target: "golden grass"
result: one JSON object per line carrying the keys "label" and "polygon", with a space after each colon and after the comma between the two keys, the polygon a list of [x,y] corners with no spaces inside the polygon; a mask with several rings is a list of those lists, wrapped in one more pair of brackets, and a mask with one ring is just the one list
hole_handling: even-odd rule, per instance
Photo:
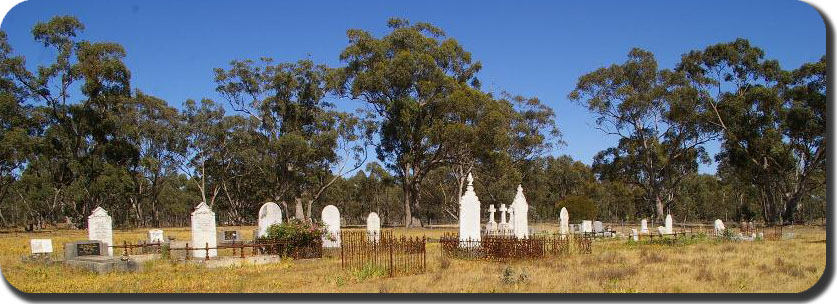
{"label": "golden grass", "polygon": [[[386,278],[374,273],[349,273],[341,270],[339,256],[314,260],[289,261],[270,265],[248,265],[225,268],[207,269],[194,265],[178,264],[166,261],[155,261],[144,264],[144,272],[96,274],[58,264],[44,265],[22,262],[21,257],[28,254],[30,238],[52,238],[56,257],[63,257],[63,243],[87,238],[84,230],[41,233],[14,233],[0,234],[0,266],[5,277],[13,286],[25,292],[67,293],[82,292],[174,292],[211,292],[228,293],[251,292],[291,293],[306,292],[393,292],[583,292],[605,293],[636,292],[801,292],[814,285],[824,271],[826,260],[825,229],[818,227],[795,227],[796,236],[793,240],[749,242],[717,242],[710,240],[679,246],[629,244],[623,240],[596,241],[591,255],[575,255],[547,259],[504,263],[441,258],[438,242],[428,244],[428,271],[420,275]],[[435,229],[411,229],[395,228],[395,235],[438,237],[446,232],[453,232],[455,228]],[[115,243],[145,239],[146,230],[117,231],[113,233]],[[189,228],[169,228],[164,231],[180,240],[189,240]],[[254,227],[235,227],[247,238]]]}

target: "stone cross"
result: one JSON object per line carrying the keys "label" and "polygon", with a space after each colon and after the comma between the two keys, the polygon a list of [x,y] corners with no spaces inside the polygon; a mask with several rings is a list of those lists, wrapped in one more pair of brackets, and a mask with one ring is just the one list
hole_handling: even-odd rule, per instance
{"label": "stone cross", "polygon": [[257,237],[264,237],[267,235],[267,231],[270,226],[276,224],[282,224],[282,213],[281,209],[277,203],[271,202],[267,202],[261,206],[258,215],[258,230]]}
{"label": "stone cross", "polygon": [[[467,179],[468,183],[466,189],[466,191],[460,199],[459,214],[459,234],[460,246],[468,247],[479,246],[477,242],[481,240],[480,202],[473,188],[473,177],[471,173],[469,173]],[[468,241],[476,241],[474,242],[466,242]]]}
{"label": "stone cross", "polygon": [[112,219],[108,214],[106,210],[100,207],[97,207],[88,218],[88,232],[89,240],[93,240],[102,241],[108,249],[107,252],[109,256],[113,256],[113,248],[108,246],[113,246]]}
{"label": "stone cross", "polygon": [[563,206],[560,212],[560,222],[559,233],[562,234],[568,234],[569,230],[569,217],[567,209]]}
{"label": "stone cross", "polygon": [[323,247],[328,248],[338,248],[341,246],[340,233],[340,215],[339,211],[336,206],[332,205],[326,205],[322,211],[321,218],[323,223],[326,227],[327,235],[323,237]]}
{"label": "stone cross", "polygon": [[489,234],[493,234],[496,232],[497,228],[497,224],[495,220],[495,212],[497,211],[494,206],[494,204],[491,204],[488,210],[489,212],[489,220],[486,225],[486,230]]}
{"label": "stone cross", "polygon": [[[189,247],[198,249],[207,247],[212,248],[217,247],[216,220],[215,214],[207,204],[202,201],[191,214],[191,240]],[[206,257],[207,253],[205,250],[193,250],[192,255],[197,258]],[[209,249],[208,256],[213,257],[217,256],[217,249]]]}
{"label": "stone cross", "polygon": [[528,215],[528,211],[529,207],[524,194],[523,191],[522,185],[518,185],[517,192],[514,199],[512,204],[513,214],[513,224],[514,234],[516,238],[520,239],[529,238]]}

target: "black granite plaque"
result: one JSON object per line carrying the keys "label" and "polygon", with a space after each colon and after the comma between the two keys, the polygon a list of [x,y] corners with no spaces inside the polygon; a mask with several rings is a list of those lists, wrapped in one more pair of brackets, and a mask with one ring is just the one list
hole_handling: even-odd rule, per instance
{"label": "black granite plaque", "polygon": [[101,248],[100,243],[81,243],[76,245],[77,251],[77,256],[102,255],[101,254]]}

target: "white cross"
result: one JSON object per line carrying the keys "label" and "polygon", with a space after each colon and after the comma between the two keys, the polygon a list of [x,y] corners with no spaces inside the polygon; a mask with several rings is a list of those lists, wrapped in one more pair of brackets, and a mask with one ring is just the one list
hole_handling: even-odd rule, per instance
{"label": "white cross", "polygon": [[501,206],[499,210],[501,213],[501,224],[506,224],[506,211],[509,209],[507,209],[505,204],[501,204]]}

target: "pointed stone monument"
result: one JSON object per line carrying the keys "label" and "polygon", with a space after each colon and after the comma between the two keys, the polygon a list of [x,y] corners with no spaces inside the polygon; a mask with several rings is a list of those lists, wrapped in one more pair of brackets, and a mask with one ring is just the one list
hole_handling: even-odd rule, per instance
{"label": "pointed stone monument", "polygon": [[494,204],[491,204],[488,211],[489,213],[489,220],[486,225],[485,227],[486,233],[490,235],[494,235],[497,234],[497,230],[498,226],[497,222],[495,220],[495,211],[496,213],[497,209],[495,209]]}
{"label": "pointed stone monument", "polygon": [[367,237],[370,242],[379,242],[380,240],[381,226],[380,219],[379,215],[375,212],[371,212],[368,216],[366,220],[367,224],[366,229],[367,227]]}
{"label": "pointed stone monument", "polygon": [[106,210],[100,207],[96,207],[88,218],[88,232],[89,240],[94,240],[103,242],[108,249],[107,251],[109,256],[113,256],[113,248],[108,246],[113,246],[112,219],[108,214]]}
{"label": "pointed stone monument", "polygon": [[528,211],[529,207],[524,195],[522,185],[518,185],[517,192],[513,201],[512,206],[514,211],[513,215],[514,229],[514,234],[516,238],[520,239],[529,238],[528,215]]}
{"label": "pointed stone monument", "polygon": [[459,234],[460,246],[476,246],[479,244],[475,242],[462,242],[465,241],[481,241],[480,228],[480,202],[473,188],[473,176],[469,173],[467,180],[468,182],[465,194],[460,198],[459,223]]}
{"label": "pointed stone monument", "polygon": [[560,220],[559,233],[563,235],[568,234],[569,232],[569,217],[567,209],[563,206],[560,212]]}
{"label": "pointed stone monument", "polygon": [[276,224],[282,224],[282,214],[281,209],[278,204],[273,202],[269,202],[262,205],[259,211],[258,226],[258,237],[263,237],[267,235],[267,231],[270,226]]}
{"label": "pointed stone monument", "polygon": [[326,226],[327,234],[323,239],[323,248],[339,248],[341,243],[340,236],[340,215],[339,211],[336,206],[331,205],[327,205],[322,211],[321,218],[324,225]]}
{"label": "pointed stone monument", "polygon": [[[213,248],[217,247],[216,222],[215,214],[208,205],[203,202],[202,201],[191,215],[191,241],[189,246],[193,248],[199,249],[208,247]],[[193,257],[200,258],[204,258],[207,254],[206,250],[192,250],[191,253]],[[217,249],[209,249],[208,253],[209,257],[217,257]]]}

